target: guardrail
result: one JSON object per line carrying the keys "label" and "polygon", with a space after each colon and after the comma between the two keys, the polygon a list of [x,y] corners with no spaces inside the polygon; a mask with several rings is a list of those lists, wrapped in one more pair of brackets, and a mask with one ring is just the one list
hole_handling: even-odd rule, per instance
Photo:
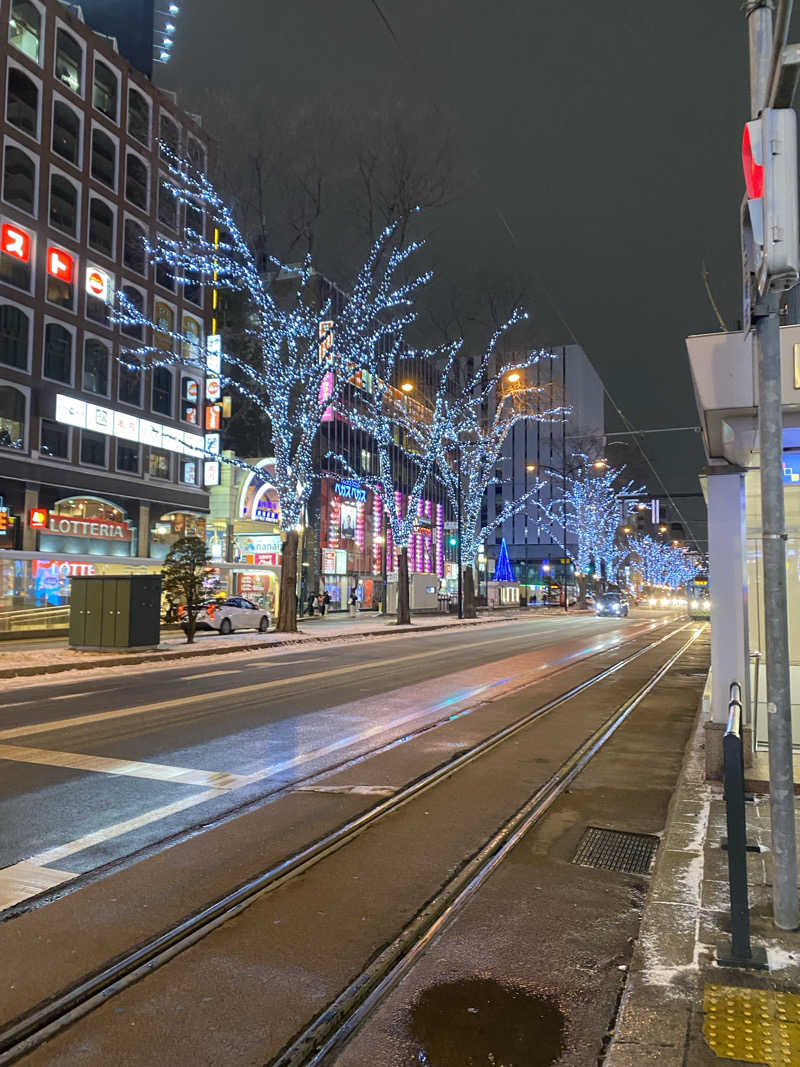
{"label": "guardrail", "polygon": [[0,632],[19,631],[50,628],[57,626],[67,627],[69,622],[69,605],[64,606],[18,609],[0,613]]}
{"label": "guardrail", "polygon": [[765,949],[751,946],[747,868],[746,816],[744,781],[744,769],[742,687],[737,681],[730,686],[727,727],[723,738],[724,782],[726,809],[727,845],[731,921],[731,938],[718,944],[717,963],[721,966],[731,966],[756,969],[767,969]]}

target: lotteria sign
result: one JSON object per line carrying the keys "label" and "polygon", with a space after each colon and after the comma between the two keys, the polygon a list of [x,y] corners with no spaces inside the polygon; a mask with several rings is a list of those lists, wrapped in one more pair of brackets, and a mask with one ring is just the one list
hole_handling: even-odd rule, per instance
{"label": "lotteria sign", "polygon": [[133,534],[127,523],[122,522],[94,519],[83,519],[46,512],[46,524],[41,524],[42,508],[31,512],[31,526],[59,536],[79,537],[130,542]]}

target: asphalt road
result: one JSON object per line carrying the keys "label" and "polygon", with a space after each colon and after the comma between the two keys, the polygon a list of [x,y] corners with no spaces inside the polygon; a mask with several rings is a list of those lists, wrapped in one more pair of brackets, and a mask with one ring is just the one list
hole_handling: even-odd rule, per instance
{"label": "asphalt road", "polygon": [[52,675],[39,685],[7,683],[0,704],[0,888],[4,871],[48,867],[75,874],[90,871],[217,818],[269,793],[456,713],[471,711],[490,692],[534,682],[596,651],[640,639],[665,615],[640,612],[626,620],[550,616],[453,632],[374,638],[355,643],[226,656],[192,663],[102,670],[74,680]]}

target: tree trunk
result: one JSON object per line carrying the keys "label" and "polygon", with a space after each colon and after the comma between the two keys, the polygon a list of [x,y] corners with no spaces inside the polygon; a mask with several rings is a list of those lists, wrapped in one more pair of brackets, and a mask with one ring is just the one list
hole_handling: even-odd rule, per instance
{"label": "tree trunk", "polygon": [[477,618],[475,595],[474,574],[474,570],[472,565],[466,565],[463,570],[463,619],[473,619]]}
{"label": "tree trunk", "polygon": [[409,573],[408,566],[408,547],[403,547],[398,556],[398,586],[397,609],[397,625],[410,625]]}
{"label": "tree trunk", "polygon": [[587,606],[586,598],[588,581],[588,576],[584,574],[578,575],[578,585],[579,589],[578,598],[578,605],[579,609],[585,609]]}
{"label": "tree trunk", "polygon": [[284,633],[297,632],[297,564],[299,536],[297,530],[289,530],[282,547],[282,561],[278,616],[276,631]]}
{"label": "tree trunk", "polygon": [[187,613],[187,620],[186,633],[187,643],[193,643],[196,630],[196,616],[192,614]]}

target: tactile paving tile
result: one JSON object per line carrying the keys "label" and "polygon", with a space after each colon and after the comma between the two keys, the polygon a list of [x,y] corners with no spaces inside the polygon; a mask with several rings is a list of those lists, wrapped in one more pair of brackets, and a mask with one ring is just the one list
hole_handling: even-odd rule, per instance
{"label": "tactile paving tile", "polygon": [[703,1031],[706,1042],[718,1057],[778,1067],[796,1067],[800,1062],[800,995],[789,994],[754,988],[706,985],[704,997],[705,1017]]}

